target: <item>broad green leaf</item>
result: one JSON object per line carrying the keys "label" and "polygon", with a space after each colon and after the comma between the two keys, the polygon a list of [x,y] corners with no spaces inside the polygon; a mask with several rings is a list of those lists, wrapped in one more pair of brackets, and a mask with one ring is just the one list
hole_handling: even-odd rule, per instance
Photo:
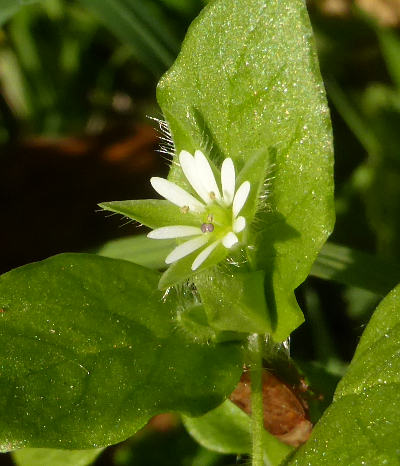
{"label": "broad green leaf", "polygon": [[[188,431],[200,444],[209,449],[222,453],[245,454],[251,452],[251,421],[250,417],[229,400],[226,400],[222,405],[201,417],[197,418],[184,417],[184,424]],[[281,442],[266,431],[264,431],[264,444],[265,464],[270,466],[279,465],[284,458],[292,451],[292,448]]]}
{"label": "broad green leaf", "polygon": [[97,254],[106,257],[127,260],[151,269],[161,269],[166,267],[165,260],[166,257],[176,244],[176,240],[164,240],[156,241],[148,238],[144,235],[136,235],[136,236],[117,239],[106,243],[98,249]]}
{"label": "broad green leaf", "polygon": [[357,465],[362,464],[399,464],[400,458],[399,446],[400,442],[399,424],[400,393],[400,286],[398,286],[379,305],[365,331],[347,372],[339,384],[335,393],[334,401],[314,428],[311,438],[287,464],[293,465],[324,464],[328,465],[335,464]]}
{"label": "broad green leaf", "polygon": [[[268,150],[269,158],[268,170],[257,173],[260,183],[269,178],[253,229],[257,234],[255,267],[266,270],[267,305],[270,311],[276,340],[285,339],[304,319],[292,292],[306,277],[316,256],[332,229],[334,220],[331,129],[327,104],[316,57],[311,29],[304,0],[219,0],[209,4],[191,26],[176,62],[159,83],[158,100],[172,133],[177,152],[183,149],[190,151],[200,148],[218,165],[224,157],[232,157],[239,171],[254,154]],[[173,164],[169,179],[183,184],[182,173]]]}
{"label": "broad green leaf", "polygon": [[67,450],[45,449],[34,449],[28,448],[14,451],[12,454],[13,459],[17,466],[87,466],[93,463],[96,458],[100,455],[103,449],[79,450]]}
{"label": "broad green leaf", "polygon": [[11,271],[0,278],[0,413],[0,449],[4,451],[25,447],[80,449],[109,445],[129,437],[157,413],[174,410],[193,415],[199,415],[218,405],[233,389],[241,371],[241,350],[236,343],[215,344],[196,342],[177,327],[176,312],[184,305],[172,292],[163,300],[157,288],[159,273],[125,261],[84,254],[64,254]]}

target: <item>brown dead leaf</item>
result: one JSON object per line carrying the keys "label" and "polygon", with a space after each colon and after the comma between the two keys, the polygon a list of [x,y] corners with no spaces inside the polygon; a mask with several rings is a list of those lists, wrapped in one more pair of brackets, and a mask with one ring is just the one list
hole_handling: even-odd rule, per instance
{"label": "brown dead leaf", "polygon": [[[312,429],[312,425],[308,418],[308,407],[306,402],[296,394],[294,390],[271,373],[264,369],[262,377],[263,389],[264,425],[266,430],[286,444],[296,447],[306,442],[308,439]],[[244,372],[238,385],[234,392],[230,395],[230,400],[248,414],[251,415],[251,384],[249,372]]]}

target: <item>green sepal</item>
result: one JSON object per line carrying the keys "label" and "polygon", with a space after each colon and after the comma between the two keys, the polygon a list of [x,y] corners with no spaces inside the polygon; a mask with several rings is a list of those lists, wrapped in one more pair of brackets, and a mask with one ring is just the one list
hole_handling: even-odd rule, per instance
{"label": "green sepal", "polygon": [[178,311],[177,317],[177,321],[180,328],[191,337],[194,341],[207,342],[216,340],[216,332],[209,325],[204,308],[201,304],[187,305],[185,309]]}
{"label": "green sepal", "polygon": [[263,334],[272,332],[271,322],[267,310],[264,292],[264,271],[246,272],[237,272],[229,273],[221,269],[215,269],[211,274],[203,274],[195,279],[195,284],[199,292],[207,314],[210,325],[215,328],[222,331],[231,331],[245,333],[256,333]]}
{"label": "green sepal", "polygon": [[185,213],[177,206],[166,200],[147,199],[149,200],[131,200],[106,202],[99,204],[102,209],[123,215],[151,228],[157,228],[174,225],[178,225],[201,226],[201,221],[198,215],[189,212]]}

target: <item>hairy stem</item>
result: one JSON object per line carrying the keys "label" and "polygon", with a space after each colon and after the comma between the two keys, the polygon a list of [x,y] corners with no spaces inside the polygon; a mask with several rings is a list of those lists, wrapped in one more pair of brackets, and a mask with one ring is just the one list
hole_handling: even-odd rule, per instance
{"label": "hairy stem", "polygon": [[262,384],[262,335],[255,334],[250,337],[251,357],[251,399],[252,421],[252,466],[263,466],[263,445],[262,441],[264,425],[263,424],[263,407]]}

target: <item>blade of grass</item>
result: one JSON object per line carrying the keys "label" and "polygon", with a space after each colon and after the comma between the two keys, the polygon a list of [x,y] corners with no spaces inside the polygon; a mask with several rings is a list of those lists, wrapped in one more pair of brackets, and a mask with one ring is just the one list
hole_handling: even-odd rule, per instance
{"label": "blade of grass", "polygon": [[311,270],[310,275],[320,278],[335,281],[343,284],[365,289],[373,292],[379,295],[384,296],[400,282],[400,265],[367,253],[329,242],[326,243],[314,264]]}
{"label": "blade of grass", "polygon": [[366,151],[370,154],[374,154],[380,151],[381,145],[371,126],[355,108],[353,104],[337,83],[333,81],[330,81],[325,83],[328,95],[336,109],[357,138]]}
{"label": "blade of grass", "polygon": [[175,40],[171,34],[166,32],[168,29],[165,23],[161,20],[159,15],[155,15],[153,10],[136,0],[114,0],[111,2],[107,0],[99,0],[95,2],[91,0],[81,0],[81,3],[88,9],[97,15],[110,30],[125,43],[129,45],[134,51],[135,55],[156,75],[162,74],[172,63],[177,53],[179,46],[179,41]]}

